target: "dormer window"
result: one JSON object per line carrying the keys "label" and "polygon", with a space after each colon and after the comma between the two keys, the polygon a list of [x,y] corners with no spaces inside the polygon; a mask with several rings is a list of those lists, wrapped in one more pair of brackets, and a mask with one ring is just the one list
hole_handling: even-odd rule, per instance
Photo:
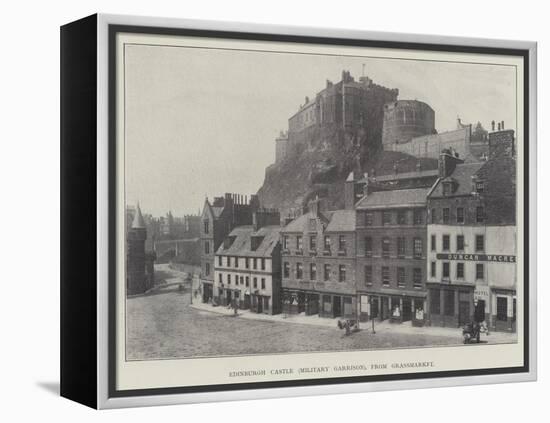
{"label": "dormer window", "polygon": [[251,239],[251,249],[252,251],[256,251],[261,244],[264,238],[263,236],[252,236]]}
{"label": "dormer window", "polygon": [[483,193],[484,191],[484,182],[482,181],[477,181],[475,184],[475,188],[477,193]]}
{"label": "dormer window", "polygon": [[450,182],[444,182],[443,185],[443,195],[445,195],[446,196],[451,194],[452,192],[452,183]]}

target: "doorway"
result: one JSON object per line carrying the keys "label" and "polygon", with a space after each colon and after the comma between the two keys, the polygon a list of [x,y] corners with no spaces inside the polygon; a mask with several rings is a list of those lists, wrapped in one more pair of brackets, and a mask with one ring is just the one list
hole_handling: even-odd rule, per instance
{"label": "doorway", "polygon": [[333,302],[332,300],[333,306],[333,317],[339,317],[342,315],[341,304],[341,297],[339,296],[333,296]]}
{"label": "doorway", "polygon": [[403,308],[402,313],[402,321],[410,321],[412,318],[412,302],[410,298],[404,298],[402,301]]}
{"label": "doorway", "polygon": [[485,304],[485,300],[478,300],[476,306],[475,305],[474,317],[475,321],[479,323],[485,321],[485,309],[486,305]]}
{"label": "doorway", "polygon": [[459,309],[458,322],[459,326],[465,325],[466,324],[470,322],[470,302],[468,301],[459,301]]}

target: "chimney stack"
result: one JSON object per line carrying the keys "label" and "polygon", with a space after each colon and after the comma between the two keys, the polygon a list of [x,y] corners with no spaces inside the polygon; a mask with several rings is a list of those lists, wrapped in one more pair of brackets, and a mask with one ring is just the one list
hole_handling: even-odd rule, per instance
{"label": "chimney stack", "polygon": [[453,173],[455,169],[457,164],[465,163],[464,161],[455,156],[449,149],[443,149],[439,157],[439,161],[438,165],[439,169],[439,178],[445,178],[449,176]]}

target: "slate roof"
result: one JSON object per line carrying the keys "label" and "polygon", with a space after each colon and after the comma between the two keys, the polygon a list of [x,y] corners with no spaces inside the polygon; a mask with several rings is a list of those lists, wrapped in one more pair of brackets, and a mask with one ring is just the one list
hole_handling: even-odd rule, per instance
{"label": "slate roof", "polygon": [[313,212],[309,212],[302,215],[293,220],[282,229],[282,232],[289,233],[301,233],[308,229],[310,220],[319,217],[323,222],[328,223],[333,212],[321,211],[317,217]]}
{"label": "slate roof", "polygon": [[377,191],[369,194],[361,199],[356,205],[356,209],[370,209],[394,207],[406,207],[425,206],[428,193],[429,193],[431,188],[416,188],[414,189],[393,190],[383,191]]}
{"label": "slate roof", "polygon": [[[479,163],[468,163],[458,164],[450,177],[443,179],[454,182],[455,191],[446,197],[466,195],[471,194],[472,188],[471,184],[473,176],[482,168],[485,163],[483,162]],[[430,198],[439,197],[443,196],[442,180],[439,180],[430,195]]]}
{"label": "slate roof", "polygon": [[338,210],[333,212],[328,225],[325,232],[351,232],[355,231],[356,227],[356,214],[355,210]]}
{"label": "slate roof", "polygon": [[131,227],[131,228],[135,228],[137,229],[146,227],[145,223],[139,204],[138,204],[136,208],[136,210],[133,221]]}
{"label": "slate roof", "polygon": [[[231,237],[235,237],[234,242],[225,250],[223,242],[215,253],[219,255],[230,255],[244,257],[267,257],[272,255],[273,251],[280,239],[281,226],[268,226],[260,228],[259,230],[255,232],[253,226],[249,225],[235,227],[228,236]],[[251,250],[251,238],[254,236],[262,236],[263,240],[256,250]]]}

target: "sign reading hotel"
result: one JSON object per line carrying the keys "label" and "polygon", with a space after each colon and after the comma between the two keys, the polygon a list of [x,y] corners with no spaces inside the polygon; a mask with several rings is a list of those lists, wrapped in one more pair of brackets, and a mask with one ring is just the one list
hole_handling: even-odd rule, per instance
{"label": "sign reading hotel", "polygon": [[497,255],[475,254],[437,254],[436,257],[437,259],[448,260],[471,261],[484,261],[489,262],[512,263],[516,263],[516,256],[510,255]]}

